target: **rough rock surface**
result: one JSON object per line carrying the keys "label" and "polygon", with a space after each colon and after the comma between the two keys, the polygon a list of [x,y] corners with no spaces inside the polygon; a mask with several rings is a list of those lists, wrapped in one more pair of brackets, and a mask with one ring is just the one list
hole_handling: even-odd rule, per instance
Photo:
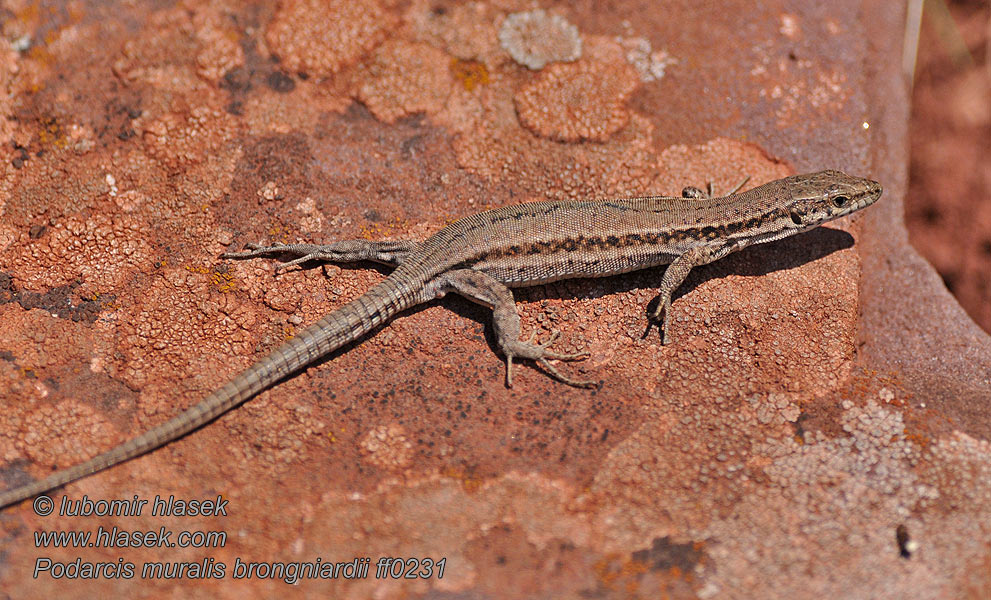
{"label": "rough rock surface", "polygon": [[[991,29],[987,25],[991,15],[991,3],[950,2],[947,6],[959,38],[953,52],[947,52],[945,29],[938,27],[921,27],[917,62],[911,97],[910,155],[911,159],[909,186],[905,198],[905,219],[911,243],[935,267],[948,288],[966,311],[986,332],[991,332],[991,201],[991,135]],[[974,60],[960,60],[963,52],[969,51]]]}
{"label": "rough rock surface", "polygon": [[[0,74],[0,486],[15,486],[134,436],[192,404],[278,343],[384,277],[376,268],[325,266],[274,274],[271,261],[222,261],[218,255],[245,242],[424,237],[469,212],[533,199],[667,193],[711,180],[724,191],[749,174],[753,185],[794,172],[831,168],[872,176],[886,185],[883,200],[857,217],[778,243],[751,249],[695,271],[674,301],[672,345],[642,335],[661,269],[594,281],[567,281],[517,292],[525,331],[563,330],[561,351],[590,350],[591,360],[561,367],[602,384],[594,391],[571,389],[524,365],[512,390],[503,385],[504,365],[492,348],[488,311],[456,297],[419,308],[176,443],[60,490],[71,500],[226,499],[226,516],[155,515],[111,516],[38,515],[29,501],[0,512],[0,597],[256,598],[301,591],[313,597],[438,598],[979,598],[991,595],[991,340],[966,318],[929,266],[909,248],[901,220],[905,175],[906,94],[899,73],[903,16],[892,2],[724,4],[616,2],[604,13],[590,3],[544,7],[577,27],[584,43],[580,62],[533,71],[516,63],[499,44],[498,29],[506,15],[534,8],[523,2],[374,2],[359,12],[349,2],[184,2],[174,3],[72,3],[50,11],[25,2],[3,2]],[[582,87],[582,106],[621,115],[597,135],[555,135],[586,118],[562,105],[542,113],[538,92],[521,111],[519,96],[581,64],[607,65],[618,83]],[[35,533],[50,530],[109,531],[170,531],[170,547],[38,548]],[[334,563],[370,558],[367,577],[304,577],[271,570],[272,563]],[[443,560],[443,578],[375,578],[381,557]],[[222,532],[197,546],[179,546],[182,532]],[[42,556],[54,562],[33,578]]]}

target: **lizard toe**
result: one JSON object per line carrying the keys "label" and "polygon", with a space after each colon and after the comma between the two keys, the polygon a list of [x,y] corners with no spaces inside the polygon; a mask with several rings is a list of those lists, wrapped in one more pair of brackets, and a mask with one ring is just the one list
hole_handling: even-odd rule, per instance
{"label": "lizard toe", "polygon": [[512,366],[514,358],[533,360],[556,379],[571,386],[584,388],[593,387],[596,383],[589,381],[580,381],[572,379],[559,372],[548,360],[554,360],[573,361],[587,359],[591,354],[586,351],[574,353],[560,353],[551,351],[547,348],[560,337],[560,331],[554,330],[549,339],[541,343],[531,343],[536,339],[536,334],[532,334],[527,341],[514,340],[501,343],[502,349],[507,361],[507,386],[512,387]]}
{"label": "lizard toe", "polygon": [[583,381],[571,379],[558,371],[555,367],[544,358],[537,359],[537,361],[541,366],[543,368],[555,378],[563,383],[574,387],[585,388],[590,388],[595,386],[595,382],[591,381]]}

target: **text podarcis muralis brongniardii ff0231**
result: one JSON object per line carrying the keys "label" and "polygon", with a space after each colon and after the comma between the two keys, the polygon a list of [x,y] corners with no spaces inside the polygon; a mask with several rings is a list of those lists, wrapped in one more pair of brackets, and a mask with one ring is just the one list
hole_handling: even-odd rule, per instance
{"label": "text podarcis muralis brongniardii ff0231", "polygon": [[877,182],[831,170],[782,178],[743,192],[717,198],[697,188],[686,188],[681,198],[657,196],[609,200],[535,202],[503,207],[466,217],[447,226],[425,241],[342,241],[326,245],[295,244],[263,247],[252,245],[244,252],[227,254],[223,257],[242,259],[274,254],[294,257],[279,268],[314,260],[339,262],[374,261],[396,266],[390,276],[356,299],[310,325],[191,408],[143,434],[85,462],[0,494],[0,507],[11,505],[154,449],[193,431],[287,376],[359,338],[399,312],[453,292],[492,308],[496,343],[507,360],[506,383],[511,386],[513,359],[534,360],[561,382],[578,387],[590,386],[562,375],[548,360],[577,360],[587,354],[559,354],[548,349],[558,333],[545,342],[522,341],[520,321],[510,288],[541,284],[567,278],[603,277],[668,263],[661,281],[657,308],[648,315],[649,322],[660,324],[663,344],[668,344],[672,294],[695,266],[704,265],[750,245],[769,242],[803,232],[873,204],[883,191]]}

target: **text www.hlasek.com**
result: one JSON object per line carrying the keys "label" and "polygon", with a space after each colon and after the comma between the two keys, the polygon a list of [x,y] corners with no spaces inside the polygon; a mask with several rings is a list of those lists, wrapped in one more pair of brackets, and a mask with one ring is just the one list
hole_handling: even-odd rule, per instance
{"label": "text www.hlasek.com", "polygon": [[95,540],[92,531],[69,530],[65,531],[35,531],[34,535],[36,547],[67,547],[80,548],[84,547],[105,548],[171,548],[175,547],[186,548],[222,547],[226,545],[227,534],[223,531],[181,531],[177,533],[163,526],[158,530],[122,530],[116,527],[105,529],[101,526],[97,529]]}

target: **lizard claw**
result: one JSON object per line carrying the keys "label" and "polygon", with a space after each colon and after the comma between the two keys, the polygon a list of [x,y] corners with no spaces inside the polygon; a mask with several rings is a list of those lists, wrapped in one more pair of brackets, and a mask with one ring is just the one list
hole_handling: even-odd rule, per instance
{"label": "lizard claw", "polygon": [[314,260],[328,260],[333,259],[327,253],[318,247],[302,244],[291,245],[283,244],[277,244],[266,246],[259,243],[247,243],[245,251],[221,254],[221,258],[232,258],[237,259],[252,258],[274,254],[284,254],[289,253],[296,254],[298,258],[278,263],[274,269],[276,275],[290,267]]}
{"label": "lizard claw", "polygon": [[657,326],[661,335],[661,341],[662,345],[667,345],[670,343],[669,330],[671,307],[670,299],[659,302],[656,308],[649,312],[647,316],[648,324],[643,336],[643,339],[647,337],[652,327]]}
{"label": "lizard claw", "polygon": [[278,244],[269,246],[265,246],[259,243],[247,243],[245,246],[246,250],[238,252],[229,252],[221,254],[221,258],[251,258],[263,255],[287,251],[287,246],[283,244]]}
{"label": "lizard claw", "polygon": [[507,387],[512,387],[512,366],[514,357],[524,358],[536,361],[540,365],[555,378],[564,383],[576,387],[587,388],[594,387],[595,381],[580,381],[574,380],[560,373],[547,359],[569,361],[582,360],[589,357],[590,353],[586,351],[576,353],[564,354],[551,351],[547,348],[560,337],[560,331],[553,330],[549,339],[542,343],[533,343],[536,338],[536,332],[532,333],[526,342],[516,341],[509,344],[504,344],[502,348],[507,360]]}

